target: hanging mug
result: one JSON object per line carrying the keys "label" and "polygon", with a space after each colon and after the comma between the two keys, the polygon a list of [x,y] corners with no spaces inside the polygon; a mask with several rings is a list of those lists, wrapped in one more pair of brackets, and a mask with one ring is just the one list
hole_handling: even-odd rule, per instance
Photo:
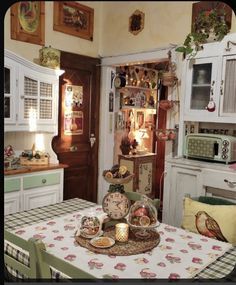
{"label": "hanging mug", "polygon": [[214,103],[213,98],[211,98],[206,108],[206,110],[210,112],[214,112],[216,107],[215,102]]}

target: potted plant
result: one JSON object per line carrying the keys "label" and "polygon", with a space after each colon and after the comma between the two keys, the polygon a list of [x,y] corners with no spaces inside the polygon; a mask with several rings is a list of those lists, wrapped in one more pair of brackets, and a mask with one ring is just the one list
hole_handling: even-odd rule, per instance
{"label": "potted plant", "polygon": [[202,49],[202,44],[209,42],[222,40],[229,31],[229,27],[225,21],[225,16],[226,14],[224,10],[217,11],[216,9],[213,9],[209,11],[201,11],[195,20],[194,24],[192,28],[193,32],[189,33],[186,37],[184,42],[182,46],[176,48],[176,52],[182,52],[185,59],[186,54],[191,56],[189,57],[194,57],[198,51]]}
{"label": "potted plant", "polygon": [[131,149],[131,142],[128,136],[129,135],[126,135],[122,137],[121,142],[120,148],[123,155],[128,155]]}

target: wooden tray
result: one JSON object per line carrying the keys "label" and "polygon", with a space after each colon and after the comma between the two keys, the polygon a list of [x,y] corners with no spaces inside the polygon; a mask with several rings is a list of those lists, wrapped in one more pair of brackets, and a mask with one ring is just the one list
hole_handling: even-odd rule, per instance
{"label": "wooden tray", "polygon": [[[138,239],[130,230],[129,234],[129,238],[128,242],[124,243],[122,243],[116,242],[112,247],[108,248],[97,248],[91,245],[90,243],[90,239],[87,239],[80,236],[76,236],[75,239],[77,243],[81,246],[86,248],[93,252],[102,254],[111,255],[122,256],[126,256],[138,254],[143,253],[149,251],[158,245],[160,241],[160,237],[159,233],[153,230],[149,230],[150,237],[147,239]],[[115,228],[113,227],[108,227],[104,232],[103,236],[112,237],[115,241]]]}
{"label": "wooden tray", "polygon": [[33,158],[30,160],[29,159],[24,157],[20,157],[20,164],[23,165],[33,166],[40,165],[45,165],[49,164],[49,159],[48,157],[44,157],[39,159]]}
{"label": "wooden tray", "polygon": [[108,183],[113,184],[125,184],[131,181],[134,176],[134,174],[130,174],[130,175],[124,178],[108,178],[104,176],[104,178]]}

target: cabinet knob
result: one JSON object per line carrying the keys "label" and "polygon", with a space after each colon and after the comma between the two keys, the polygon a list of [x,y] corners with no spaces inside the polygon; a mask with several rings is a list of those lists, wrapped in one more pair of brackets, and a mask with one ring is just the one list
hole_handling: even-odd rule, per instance
{"label": "cabinet knob", "polygon": [[44,184],[48,181],[46,179],[42,179],[42,183]]}

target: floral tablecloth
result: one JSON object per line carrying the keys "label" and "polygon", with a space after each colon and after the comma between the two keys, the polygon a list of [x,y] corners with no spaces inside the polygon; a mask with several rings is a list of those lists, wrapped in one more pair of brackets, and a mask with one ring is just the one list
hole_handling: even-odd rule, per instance
{"label": "floral tablecloth", "polygon": [[79,211],[70,214],[32,225],[20,228],[11,231],[27,240],[31,237],[42,239],[46,246],[48,252],[69,262],[97,278],[104,278],[109,277],[114,279],[125,278],[156,278],[161,279],[192,278],[198,273],[232,247],[231,244],[204,237],[200,235],[188,232],[182,229],[173,227],[162,223],[157,228],[161,238],[159,245],[149,252],[141,254],[129,256],[116,256],[97,254],[90,251],[78,245],[75,241],[74,235],[78,225],[78,219],[83,215],[93,212],[97,215],[104,214],[102,208],[98,205]]}

